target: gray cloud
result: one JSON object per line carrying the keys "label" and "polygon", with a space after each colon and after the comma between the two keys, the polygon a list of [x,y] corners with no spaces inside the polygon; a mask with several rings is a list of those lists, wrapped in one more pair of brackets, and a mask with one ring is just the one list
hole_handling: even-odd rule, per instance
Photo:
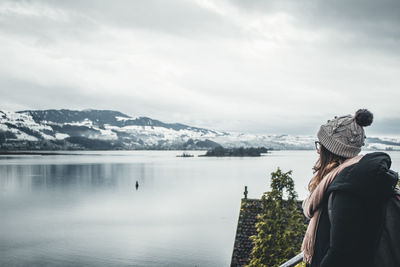
{"label": "gray cloud", "polygon": [[0,40],[2,44],[0,68],[0,106],[5,109],[84,108],[115,109],[134,116],[148,116],[168,122],[179,122],[202,127],[247,132],[315,134],[319,125],[335,115],[347,114],[365,106],[376,114],[376,126],[371,127],[371,132],[395,134],[400,132],[392,123],[397,123],[400,76],[398,45],[400,35],[399,2],[349,1],[255,1],[161,0],[133,1],[59,1],[42,0],[38,1],[4,1],[0,3]]}
{"label": "gray cloud", "polygon": [[71,109],[82,107],[91,100],[93,96],[86,96],[76,88],[72,88],[60,86],[53,86],[49,87],[35,83],[30,82],[16,78],[0,76],[0,99],[7,99],[7,101],[2,103],[2,109],[12,110],[31,109],[72,108]]}
{"label": "gray cloud", "polygon": [[232,2],[239,7],[252,12],[263,14],[286,13],[292,18],[297,27],[303,27],[319,33],[334,32],[329,39],[331,45],[340,45],[340,47],[349,49],[354,48],[359,49],[374,48],[381,52],[386,52],[385,49],[389,49],[391,53],[396,53],[398,56],[398,48],[400,41],[400,2],[396,0],[386,0],[382,1],[366,0],[353,0],[349,1],[343,0],[318,0],[304,1],[288,0],[264,1],[260,0],[250,1],[233,0]]}
{"label": "gray cloud", "polygon": [[203,35],[211,35],[215,37],[233,37],[239,33],[238,27],[222,16],[193,2],[182,0],[173,0],[167,1],[157,0],[137,1],[121,0],[117,1],[97,0],[80,1],[76,0],[66,1],[55,1],[40,0],[36,1],[25,1],[9,2],[11,6],[17,9],[24,9],[35,8],[40,9],[49,8],[35,15],[24,13],[20,14],[10,13],[2,16],[2,29],[11,32],[39,36],[49,39],[53,38],[73,37],[84,38],[83,32],[89,33],[103,26],[108,26],[125,29],[138,29],[182,36]]}
{"label": "gray cloud", "polygon": [[390,135],[398,135],[400,131],[400,119],[398,118],[387,119],[383,118],[382,119],[378,118],[377,117],[371,126],[366,129],[367,135],[371,135],[382,134],[382,133]]}

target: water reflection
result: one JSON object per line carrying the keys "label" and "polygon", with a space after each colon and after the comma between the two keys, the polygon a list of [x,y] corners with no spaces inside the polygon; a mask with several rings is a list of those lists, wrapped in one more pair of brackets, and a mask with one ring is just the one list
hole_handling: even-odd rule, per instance
{"label": "water reflection", "polygon": [[140,164],[86,164],[78,165],[74,164],[56,165],[0,165],[0,171],[1,175],[0,184],[0,189],[9,191],[7,193],[16,192],[21,193],[21,189],[26,192],[33,191],[31,192],[46,190],[97,190],[103,188],[109,189],[128,186],[133,181],[130,187],[138,189],[139,185],[144,183],[144,177],[147,183],[153,181],[153,171],[152,164],[138,163]]}

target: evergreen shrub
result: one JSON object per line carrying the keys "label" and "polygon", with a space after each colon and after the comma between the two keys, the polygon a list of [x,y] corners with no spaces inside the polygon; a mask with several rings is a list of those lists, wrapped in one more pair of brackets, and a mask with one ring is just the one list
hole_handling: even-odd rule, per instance
{"label": "evergreen shrub", "polygon": [[263,212],[258,217],[258,221],[256,225],[257,231],[257,235],[251,237],[254,243],[249,267],[273,267],[278,266],[296,255],[300,252],[302,240],[305,233],[306,227],[301,212],[298,208],[297,199],[297,194],[294,188],[294,182],[291,176],[292,171],[282,172],[279,167],[275,172],[271,173],[271,191],[263,194],[262,199]]}

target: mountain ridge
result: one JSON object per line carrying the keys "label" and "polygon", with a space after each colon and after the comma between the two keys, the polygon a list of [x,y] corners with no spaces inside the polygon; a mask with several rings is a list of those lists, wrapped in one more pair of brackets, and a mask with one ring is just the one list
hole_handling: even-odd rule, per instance
{"label": "mountain ridge", "polygon": [[[314,149],[315,136],[296,136],[284,134],[276,135],[250,134],[243,133],[223,132],[199,127],[195,127],[179,123],[167,123],[147,117],[133,117],[119,111],[88,109],[81,110],[59,109],[50,109],[46,110],[25,110],[14,112],[0,110],[0,150],[69,150],[73,149],[96,150],[124,149],[128,150],[141,149],[181,150],[186,149],[209,149],[217,146],[232,147],[259,147],[263,146],[271,149]],[[400,138],[386,138],[372,137],[366,139],[366,149],[373,149],[400,150]]]}

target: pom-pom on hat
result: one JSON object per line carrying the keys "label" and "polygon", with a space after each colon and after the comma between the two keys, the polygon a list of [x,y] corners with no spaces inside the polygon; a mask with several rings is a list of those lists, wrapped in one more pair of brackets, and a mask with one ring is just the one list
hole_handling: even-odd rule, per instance
{"label": "pom-pom on hat", "polygon": [[371,125],[373,118],[373,114],[366,109],[359,109],[354,116],[350,115],[347,115],[339,117],[335,116],[333,120],[328,120],[326,124],[322,124],[317,134],[317,136],[320,142],[326,149],[335,154],[346,158],[350,158],[359,154],[366,138],[363,127]]}

